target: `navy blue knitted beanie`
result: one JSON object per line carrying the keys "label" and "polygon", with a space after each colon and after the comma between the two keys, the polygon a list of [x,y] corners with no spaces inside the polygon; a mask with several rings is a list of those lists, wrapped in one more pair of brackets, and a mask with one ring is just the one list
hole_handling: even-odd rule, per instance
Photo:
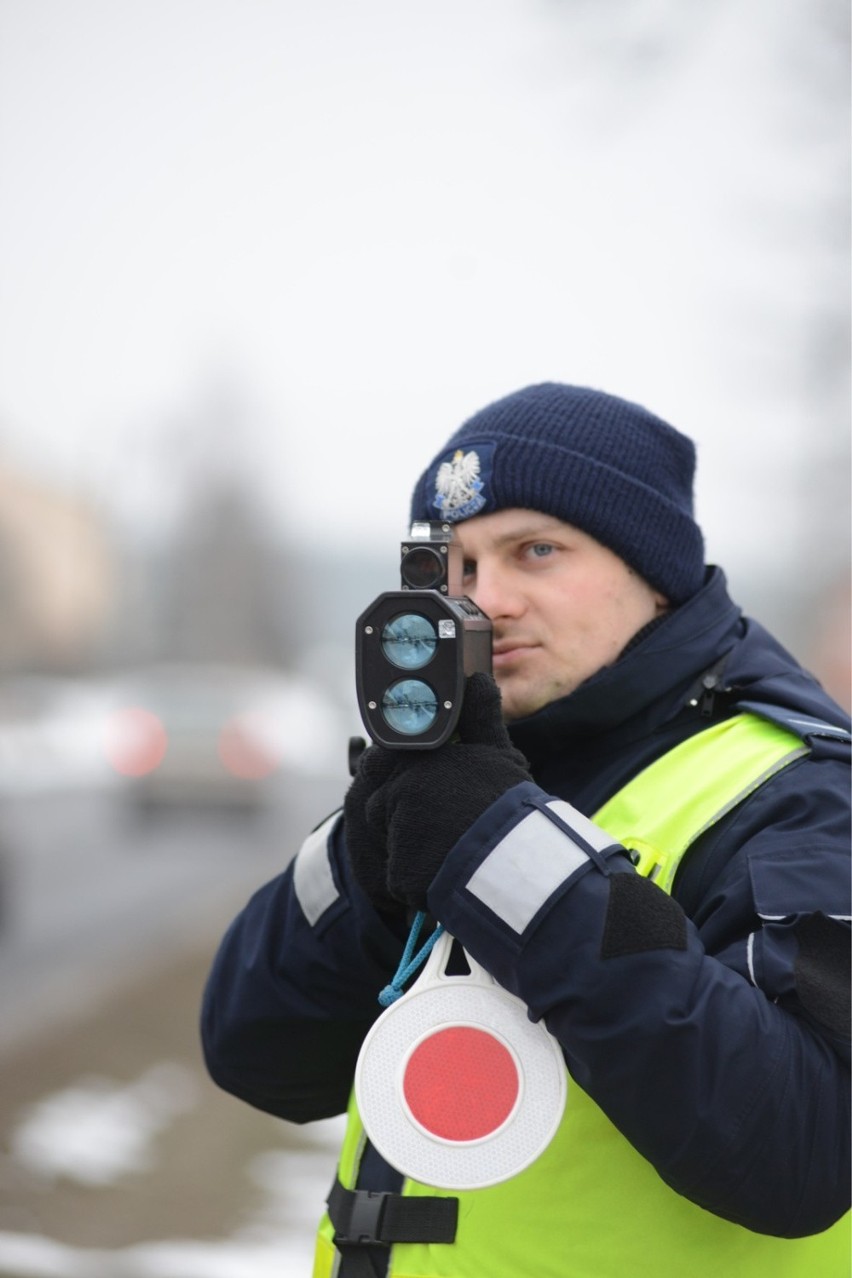
{"label": "navy blue knitted beanie", "polygon": [[599,391],[555,383],[544,383],[517,391],[481,410],[461,426],[419,479],[412,498],[411,519],[457,521],[507,508],[529,508],[549,514],[577,527],[611,549],[673,604],[683,602],[699,589],[703,580],[703,537],[693,517],[692,488],[696,453],[692,441],[639,405]]}

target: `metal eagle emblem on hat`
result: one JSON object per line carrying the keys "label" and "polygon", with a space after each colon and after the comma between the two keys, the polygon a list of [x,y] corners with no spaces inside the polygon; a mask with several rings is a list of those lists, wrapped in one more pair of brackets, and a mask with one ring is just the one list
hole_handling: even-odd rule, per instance
{"label": "metal eagle emblem on hat", "polygon": [[468,518],[480,512],[487,500],[483,494],[484,482],[480,478],[481,463],[479,455],[474,449],[465,453],[462,449],[456,449],[451,460],[442,462],[437,470],[433,505],[441,518],[453,522]]}

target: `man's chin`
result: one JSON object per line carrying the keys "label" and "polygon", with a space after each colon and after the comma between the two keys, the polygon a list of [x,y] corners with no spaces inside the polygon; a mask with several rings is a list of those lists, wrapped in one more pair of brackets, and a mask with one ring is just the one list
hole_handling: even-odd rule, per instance
{"label": "man's chin", "polygon": [[529,717],[553,702],[562,698],[573,691],[573,687],[552,682],[542,687],[529,682],[525,683],[515,677],[495,674],[495,678],[501,693],[502,713],[505,722],[510,723]]}
{"label": "man's chin", "polygon": [[531,690],[519,688],[513,685],[514,680],[495,677],[501,692],[502,712],[504,721],[510,723],[528,716],[548,703],[545,697],[536,697]]}

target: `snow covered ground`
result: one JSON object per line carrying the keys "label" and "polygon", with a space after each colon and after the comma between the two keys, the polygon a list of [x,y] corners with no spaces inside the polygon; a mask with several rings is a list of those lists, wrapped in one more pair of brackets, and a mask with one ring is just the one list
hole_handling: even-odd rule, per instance
{"label": "snow covered ground", "polygon": [[[314,1124],[311,1130],[312,1149],[293,1151],[271,1149],[254,1156],[246,1170],[261,1193],[257,1213],[235,1236],[219,1241],[181,1239],[103,1250],[74,1247],[33,1235],[0,1231],[0,1274],[25,1278],[291,1278],[311,1272],[313,1227],[331,1182],[342,1133],[343,1119]],[[141,1168],[152,1168],[155,1138],[180,1108],[194,1104],[194,1079],[178,1064],[163,1061],[124,1088],[102,1079],[79,1080],[63,1091],[46,1097],[23,1117],[12,1141],[11,1158],[36,1175],[74,1179],[104,1187]]]}

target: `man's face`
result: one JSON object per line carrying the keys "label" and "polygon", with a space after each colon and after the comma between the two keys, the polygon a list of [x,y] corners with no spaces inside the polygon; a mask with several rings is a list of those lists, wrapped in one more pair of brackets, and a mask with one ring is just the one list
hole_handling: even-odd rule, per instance
{"label": "man's face", "polygon": [[502,694],[504,717],[510,721],[527,715],[570,692],[599,669],[614,662],[631,638],[669,605],[663,596],[632,571],[617,555],[585,533],[553,517],[519,507],[475,517],[456,525],[465,558],[464,590],[490,618],[493,624],[493,672]]}

